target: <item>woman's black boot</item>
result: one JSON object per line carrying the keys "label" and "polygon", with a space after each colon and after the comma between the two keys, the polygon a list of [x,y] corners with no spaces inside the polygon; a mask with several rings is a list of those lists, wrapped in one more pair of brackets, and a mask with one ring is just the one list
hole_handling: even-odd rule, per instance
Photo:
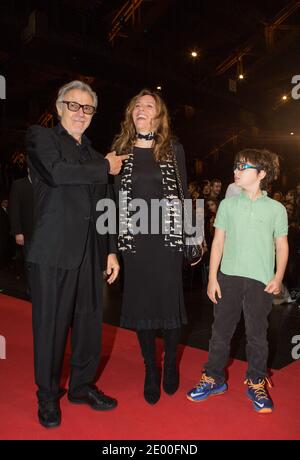
{"label": "woman's black boot", "polygon": [[177,328],[175,329],[163,330],[163,334],[165,346],[164,366],[163,381],[163,388],[166,394],[172,395],[178,390],[179,384],[179,373],[176,360],[177,344],[178,346],[181,330],[182,329]]}
{"label": "woman's black boot", "polygon": [[152,405],[158,402],[160,398],[160,382],[159,373],[156,364],[156,354],[155,337],[156,335],[155,330],[142,330],[137,332],[137,334],[145,364],[145,372],[144,393],[144,397],[147,402]]}

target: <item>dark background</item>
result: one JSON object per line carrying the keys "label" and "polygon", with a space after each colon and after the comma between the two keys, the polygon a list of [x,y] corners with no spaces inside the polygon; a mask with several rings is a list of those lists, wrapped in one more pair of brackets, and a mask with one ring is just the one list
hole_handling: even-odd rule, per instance
{"label": "dark background", "polygon": [[[18,152],[24,152],[24,133],[29,124],[40,123],[49,126],[56,122],[54,104],[58,87],[73,79],[81,79],[91,84],[99,96],[99,112],[95,117],[88,133],[97,149],[106,152],[118,130],[126,102],[144,87],[155,89],[159,84],[162,88],[161,93],[169,107],[173,129],[185,148],[190,179],[219,177],[227,184],[231,182],[233,155],[243,147],[265,147],[280,154],[282,175],[275,187],[284,191],[295,186],[300,176],[299,156],[300,152],[300,100],[291,99],[292,77],[300,74],[300,2],[276,0],[226,0],[222,1],[188,0],[145,0],[141,1],[109,0],[0,0],[0,74],[6,78],[6,100],[0,100],[0,156],[2,168],[2,190],[9,187],[3,171],[8,171],[11,179],[23,174],[18,166]],[[129,14],[133,3],[137,6],[134,16]],[[236,85],[236,91],[229,90],[229,80]],[[198,57],[194,60],[189,53],[197,49]],[[241,82],[237,77],[242,70],[245,78]],[[281,100],[285,93],[288,97],[286,101]],[[111,39],[113,30],[117,34]]]}

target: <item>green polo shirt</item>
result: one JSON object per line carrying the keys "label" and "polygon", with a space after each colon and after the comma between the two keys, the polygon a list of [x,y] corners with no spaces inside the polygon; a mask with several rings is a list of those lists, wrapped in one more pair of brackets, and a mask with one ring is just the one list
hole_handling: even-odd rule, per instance
{"label": "green polo shirt", "polygon": [[275,238],[287,235],[288,231],[287,213],[285,207],[280,203],[268,197],[266,192],[262,191],[263,195],[254,201],[249,198],[245,191],[242,191],[240,195],[231,197],[223,200],[219,207],[214,225],[217,228],[223,229],[226,233],[223,255],[221,263],[221,271],[225,274],[246,277],[260,281],[266,285],[274,277],[275,253]]}

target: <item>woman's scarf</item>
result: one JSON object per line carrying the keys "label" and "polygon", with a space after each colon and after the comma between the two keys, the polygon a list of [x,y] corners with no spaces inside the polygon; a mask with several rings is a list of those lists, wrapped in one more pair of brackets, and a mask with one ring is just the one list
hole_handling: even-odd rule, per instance
{"label": "woman's scarf", "polygon": [[[182,219],[181,202],[178,196],[177,182],[172,158],[163,162],[159,162],[162,178],[164,210],[163,219],[165,235],[164,236],[165,246],[180,252],[183,250],[182,229]],[[134,235],[132,231],[132,216],[135,211],[130,210],[130,204],[132,200],[132,176],[134,160],[133,148],[127,160],[124,161],[124,166],[121,178],[121,186],[119,200],[120,211],[119,220],[120,225],[118,239],[118,247],[120,251],[136,253],[135,242]]]}

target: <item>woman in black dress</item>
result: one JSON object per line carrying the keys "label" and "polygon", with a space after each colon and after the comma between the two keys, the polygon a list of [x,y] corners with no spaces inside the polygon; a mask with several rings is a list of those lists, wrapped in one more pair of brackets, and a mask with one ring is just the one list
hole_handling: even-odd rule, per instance
{"label": "woman in black dress", "polygon": [[[171,395],[177,391],[179,383],[179,375],[176,363],[176,351],[180,336],[181,325],[187,323],[184,303],[182,281],[182,235],[174,225],[174,219],[181,219],[180,213],[172,203],[173,198],[178,201],[177,181],[172,157],[175,153],[185,195],[188,198],[184,151],[181,145],[171,140],[169,117],[165,104],[159,95],[148,90],[143,90],[129,102],[121,128],[121,133],[114,139],[113,148],[119,154],[128,153],[129,157],[124,163],[123,171],[116,179],[115,185],[116,193],[126,192],[126,197],[122,196],[120,203],[129,205],[132,199],[142,199],[147,204],[146,219],[148,232],[138,233],[132,230],[135,219],[130,206],[126,210],[120,209],[120,228],[118,241],[124,264],[124,288],[120,326],[136,329],[146,369],[144,389],[144,397],[148,403],[154,404],[160,399],[160,381],[156,361],[155,335],[158,329],[162,330],[165,345],[163,384],[164,391]],[[166,234],[162,229],[162,215],[155,220],[150,207],[154,200],[164,200],[166,204],[165,222],[169,223],[169,230]],[[151,232],[151,224],[160,224],[159,232]]]}

